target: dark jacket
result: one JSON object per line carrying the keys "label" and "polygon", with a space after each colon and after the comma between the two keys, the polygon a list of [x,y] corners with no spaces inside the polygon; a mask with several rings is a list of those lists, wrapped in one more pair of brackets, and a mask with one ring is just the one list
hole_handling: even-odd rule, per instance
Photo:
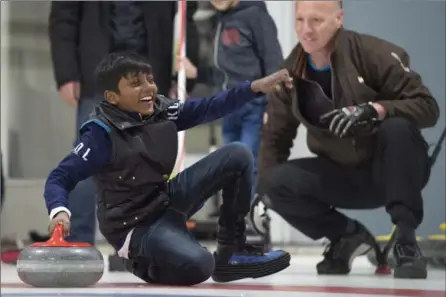
{"label": "dark jacket", "polygon": [[[423,85],[421,78],[415,71],[409,69],[409,56],[404,49],[389,42],[372,36],[341,29],[335,39],[335,49],[331,57],[334,107],[337,108],[369,102],[379,102],[387,111],[387,117],[402,117],[411,121],[420,129],[434,126],[439,118],[439,107],[427,87]],[[312,100],[308,98],[300,98],[295,87],[289,91],[283,87],[278,91],[269,95],[266,116],[266,122],[263,129],[259,161],[259,174],[262,175],[266,170],[287,160],[299,125],[303,124],[307,129],[307,143],[310,151],[317,155],[326,157],[339,164],[350,166],[355,166],[372,157],[375,139],[373,134],[354,138],[340,139],[335,137],[326,129],[319,128],[312,125],[303,117],[299,107],[300,100]],[[301,46],[297,45],[286,60],[285,65],[292,75],[297,85],[305,79],[304,72],[306,65],[306,55]]]}
{"label": "dark jacket", "polygon": [[[254,80],[270,74],[278,70],[284,60],[277,34],[277,30],[274,21],[267,11],[267,7],[263,1],[240,1],[238,5],[225,12],[218,12],[217,18],[218,22],[215,35],[214,62],[214,70],[199,71],[199,81],[203,80],[212,76],[214,80],[215,85],[223,89],[229,88],[247,80]],[[212,71],[212,75],[208,74]]]}
{"label": "dark jacket", "polygon": [[[91,96],[96,93],[94,85],[94,71],[97,65],[104,56],[113,50],[111,46],[113,35],[111,24],[111,2],[107,1],[52,1],[49,19],[49,33],[53,66],[57,88],[70,81],[79,81],[81,85],[81,97]],[[177,7],[177,1],[145,1],[141,3],[143,10],[143,15],[147,37],[146,57],[151,64],[158,87],[160,93],[167,94],[171,86],[172,76],[174,19]],[[197,2],[189,1],[187,8],[188,15],[187,34],[187,54],[193,63],[198,63],[198,51],[199,45],[197,28],[192,19],[197,7]],[[192,88],[193,81],[189,81],[188,89]]]}
{"label": "dark jacket", "polygon": [[93,178],[98,189],[97,215],[101,232],[111,244],[118,245],[128,232],[132,228],[141,222],[146,222],[150,219],[155,221],[169,203],[169,198],[165,191],[167,183],[176,162],[178,142],[177,131],[175,123],[169,120],[167,110],[170,105],[178,104],[176,100],[169,99],[160,95],[157,99],[157,108],[155,114],[142,121],[104,101],[95,110],[92,120],[98,120],[110,127],[110,137],[113,149],[110,163],[103,167]]}

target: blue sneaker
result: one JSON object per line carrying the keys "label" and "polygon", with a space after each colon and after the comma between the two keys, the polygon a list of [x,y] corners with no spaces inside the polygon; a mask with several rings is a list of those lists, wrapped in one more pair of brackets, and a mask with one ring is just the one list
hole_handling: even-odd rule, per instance
{"label": "blue sneaker", "polygon": [[248,278],[258,278],[274,274],[287,268],[290,264],[291,255],[287,252],[282,250],[276,250],[266,253],[262,252],[264,247],[244,244],[242,248],[234,249],[234,246],[219,246],[217,250],[214,254],[216,264],[212,279],[216,282],[228,282]]}

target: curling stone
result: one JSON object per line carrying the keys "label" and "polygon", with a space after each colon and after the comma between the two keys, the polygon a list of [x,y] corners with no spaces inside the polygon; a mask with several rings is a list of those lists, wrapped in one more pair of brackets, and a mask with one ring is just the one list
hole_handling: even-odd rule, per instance
{"label": "curling stone", "polygon": [[57,225],[51,237],[48,241],[41,243],[35,243],[30,246],[23,249],[19,256],[17,263],[17,270],[19,278],[26,284],[36,287],[56,288],[69,287],[86,287],[96,284],[101,278],[104,271],[104,262],[102,254],[96,248],[89,244],[85,243],[70,243],[64,240],[63,235],[63,225]]}

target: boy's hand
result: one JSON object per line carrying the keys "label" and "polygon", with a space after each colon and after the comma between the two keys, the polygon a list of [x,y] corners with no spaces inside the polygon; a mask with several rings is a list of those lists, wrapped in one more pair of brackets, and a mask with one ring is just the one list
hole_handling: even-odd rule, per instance
{"label": "boy's hand", "polygon": [[251,84],[251,90],[256,93],[261,92],[266,94],[276,90],[280,88],[280,84],[283,83],[288,88],[293,88],[293,79],[291,78],[287,69],[282,69],[270,75],[257,80],[254,80]]}
{"label": "boy's hand", "polygon": [[64,236],[68,236],[70,232],[70,220],[69,216],[66,212],[62,211],[61,210],[51,221],[49,227],[50,234],[52,234],[56,226],[60,224],[63,225],[64,231]]}
{"label": "boy's hand", "polygon": [[177,56],[177,60],[175,64],[176,65],[176,69],[177,73],[179,71],[181,67],[184,67],[186,73],[186,77],[190,79],[194,79],[197,78],[197,69],[190,61],[187,57],[182,58],[181,56]]}

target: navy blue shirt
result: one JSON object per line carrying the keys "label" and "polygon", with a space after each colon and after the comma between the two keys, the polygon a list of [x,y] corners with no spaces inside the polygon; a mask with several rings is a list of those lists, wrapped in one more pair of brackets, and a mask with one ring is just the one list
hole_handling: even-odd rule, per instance
{"label": "navy blue shirt", "polygon": [[[101,122],[95,121],[89,121],[83,125],[79,138],[75,144],[74,148],[58,165],[49,175],[45,184],[44,195],[46,206],[49,212],[57,207],[67,207],[68,203],[68,195],[79,182],[98,173],[110,160],[112,152],[112,144],[109,135],[110,128]],[[251,87],[251,82],[247,82],[239,86],[222,92],[210,97],[202,98],[187,99],[183,104],[173,106],[178,110],[170,110],[169,113],[175,115],[175,118],[171,120],[176,124],[178,131],[186,130],[198,125],[216,120],[240,108],[249,101],[263,95],[252,92]]]}

